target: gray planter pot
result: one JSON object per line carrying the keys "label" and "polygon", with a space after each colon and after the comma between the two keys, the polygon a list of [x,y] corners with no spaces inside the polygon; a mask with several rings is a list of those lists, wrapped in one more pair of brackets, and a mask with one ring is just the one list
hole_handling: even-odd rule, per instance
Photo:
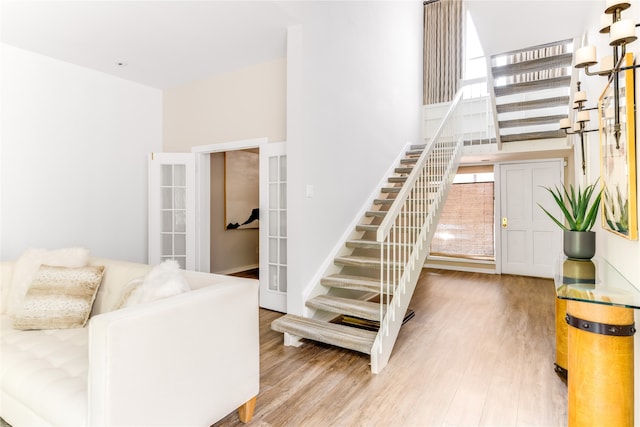
{"label": "gray planter pot", "polygon": [[595,232],[589,231],[566,231],[565,229],[563,238],[564,242],[563,246],[565,255],[569,258],[574,259],[590,259],[595,255],[596,247],[596,237]]}

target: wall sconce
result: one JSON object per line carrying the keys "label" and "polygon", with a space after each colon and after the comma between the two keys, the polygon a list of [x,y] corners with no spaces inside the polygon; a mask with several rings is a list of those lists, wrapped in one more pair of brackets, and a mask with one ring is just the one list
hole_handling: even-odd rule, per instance
{"label": "wall sconce", "polygon": [[593,71],[589,68],[598,63],[595,46],[586,46],[576,50],[575,55],[575,68],[583,68],[587,76],[606,76],[609,80],[613,80],[614,90],[614,134],[616,141],[616,148],[620,149],[619,140],[621,133],[619,111],[620,106],[618,74],[622,71],[638,68],[638,64],[625,67],[621,67],[626,51],[626,45],[636,41],[635,28],[640,26],[629,19],[622,19],[622,12],[631,6],[630,1],[612,0],[607,0],[605,9],[600,21],[600,33],[609,35],[609,44],[612,48],[613,55],[602,58],[600,71]]}
{"label": "wall sconce", "polygon": [[584,148],[584,133],[596,131],[599,129],[586,129],[586,123],[591,120],[589,111],[598,109],[597,107],[589,108],[584,107],[587,101],[586,92],[580,90],[581,83],[578,80],[577,85],[577,90],[574,94],[574,105],[573,109],[576,110],[575,116],[576,120],[575,124],[571,125],[569,118],[564,118],[560,120],[560,129],[564,130],[566,135],[580,135],[582,160],[582,165],[583,175],[586,175],[585,146]]}

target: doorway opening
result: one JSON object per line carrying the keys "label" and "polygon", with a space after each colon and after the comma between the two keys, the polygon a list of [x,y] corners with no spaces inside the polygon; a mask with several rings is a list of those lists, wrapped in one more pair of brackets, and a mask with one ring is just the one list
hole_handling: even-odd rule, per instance
{"label": "doorway opening", "polygon": [[259,197],[259,147],[210,153],[210,272],[259,279],[259,221],[258,217]]}
{"label": "doorway opening", "polygon": [[[260,285],[260,307],[286,313],[287,281],[287,175],[286,142],[269,142],[266,137],[248,140],[194,147],[192,151],[196,156],[196,193],[195,222],[196,270],[231,275],[256,275]],[[225,205],[230,199],[223,195],[230,190],[223,186],[224,153],[239,152],[257,153],[259,158],[257,178],[259,189],[259,205],[257,209],[250,205],[253,212],[249,214],[247,210],[244,216],[254,217],[254,212],[261,224],[257,228],[245,227],[247,220],[240,214],[240,220],[229,220]],[[249,261],[238,261],[221,268],[216,258],[228,254],[233,254],[238,245],[237,239],[246,241],[239,245]],[[222,231],[232,236],[231,241],[216,241],[215,236]],[[252,236],[239,234],[230,233],[256,233]],[[234,225],[233,229],[229,229],[229,224]]]}

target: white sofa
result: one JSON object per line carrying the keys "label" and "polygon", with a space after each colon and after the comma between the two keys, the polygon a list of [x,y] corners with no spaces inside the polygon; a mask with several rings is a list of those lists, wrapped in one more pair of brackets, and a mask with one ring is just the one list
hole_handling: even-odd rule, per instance
{"label": "white sofa", "polygon": [[258,288],[256,280],[193,272],[183,272],[192,290],[178,295],[113,311],[121,296],[122,290],[131,280],[145,275],[152,268],[147,265],[91,257],[90,264],[107,266],[94,304],[91,316],[85,328],[28,331],[14,330],[4,311],[15,262],[1,262],[0,270],[3,303],[0,354],[0,416],[13,427],[34,426],[209,426],[237,409],[243,422],[251,419],[259,386]]}

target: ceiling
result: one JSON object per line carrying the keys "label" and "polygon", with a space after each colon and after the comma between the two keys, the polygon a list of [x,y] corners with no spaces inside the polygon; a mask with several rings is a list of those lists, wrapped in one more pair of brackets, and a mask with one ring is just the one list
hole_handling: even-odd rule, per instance
{"label": "ceiling", "polygon": [[277,2],[269,1],[44,1],[1,0],[0,39],[3,43],[97,70],[160,89],[165,89],[199,79],[286,56],[286,28],[294,23],[291,17]]}
{"label": "ceiling", "polygon": [[[1,0],[0,40],[4,43],[161,89],[171,88],[195,80],[286,56],[286,27],[297,24],[292,16],[304,8],[305,2],[273,1],[117,1]],[[593,0],[466,0],[487,55],[578,36],[583,33],[589,14],[593,14]]]}
{"label": "ceiling", "polygon": [[[489,56],[514,50],[577,37],[582,37],[589,23],[593,21],[594,17],[598,19],[601,12],[598,7],[598,2],[593,0],[464,0],[475,24],[485,55]],[[604,0],[602,0],[602,9],[604,9]]]}

